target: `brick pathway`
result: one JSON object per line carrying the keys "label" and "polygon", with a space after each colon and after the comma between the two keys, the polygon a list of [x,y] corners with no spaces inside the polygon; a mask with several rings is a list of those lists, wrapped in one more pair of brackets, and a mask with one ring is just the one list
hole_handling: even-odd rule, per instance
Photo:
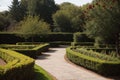
{"label": "brick pathway", "polygon": [[106,78],[95,73],[82,67],[76,67],[76,66],[69,63],[64,59],[64,57],[66,53],[65,48],[50,48],[50,51],[48,52],[43,53],[43,55],[38,57],[38,59],[36,59],[35,63],[42,67],[43,68],[57,78],[57,80],[114,80],[116,79],[112,79]]}

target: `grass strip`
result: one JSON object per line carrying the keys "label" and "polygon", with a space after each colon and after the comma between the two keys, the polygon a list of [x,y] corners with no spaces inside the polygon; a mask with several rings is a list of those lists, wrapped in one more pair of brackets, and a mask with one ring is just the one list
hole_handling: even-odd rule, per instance
{"label": "grass strip", "polygon": [[35,69],[36,79],[34,80],[55,80],[55,78],[49,74],[49,73],[39,66],[35,64],[34,69]]}

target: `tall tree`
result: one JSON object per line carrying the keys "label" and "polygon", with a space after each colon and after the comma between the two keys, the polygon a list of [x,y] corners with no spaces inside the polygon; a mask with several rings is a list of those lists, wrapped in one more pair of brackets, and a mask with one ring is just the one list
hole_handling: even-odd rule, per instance
{"label": "tall tree", "polygon": [[58,28],[60,31],[65,32],[73,32],[82,31],[82,28],[84,24],[84,15],[82,11],[79,7],[74,5],[70,3],[66,3],[66,2],[60,5],[60,10],[59,10],[53,15],[54,25],[58,26],[55,28]]}
{"label": "tall tree", "polygon": [[31,16],[38,15],[39,16],[47,22],[51,24],[53,23],[52,19],[52,15],[56,10],[57,9],[55,4],[54,0],[29,0],[28,5],[28,11],[29,15],[33,15]]}
{"label": "tall tree", "polygon": [[18,22],[22,20],[26,14],[27,10],[27,7],[24,1],[24,0],[19,1],[17,0],[13,0],[12,5],[8,8],[10,8],[10,13],[12,18]]}
{"label": "tall tree", "polygon": [[120,20],[119,22],[120,18],[120,0],[110,0],[112,1],[106,0],[94,0],[93,3],[88,6],[87,10],[89,10],[88,14],[87,15],[89,19],[88,20],[86,24],[86,31],[89,36],[100,40],[101,41],[108,42],[112,42],[116,40],[116,36],[119,32],[120,34]]}

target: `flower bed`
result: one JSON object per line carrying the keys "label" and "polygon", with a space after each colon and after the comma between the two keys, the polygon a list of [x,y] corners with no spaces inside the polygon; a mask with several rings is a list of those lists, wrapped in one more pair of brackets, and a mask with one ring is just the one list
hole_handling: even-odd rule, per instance
{"label": "flower bed", "polygon": [[108,75],[120,75],[120,69],[119,71],[120,67],[120,60],[118,58],[114,58],[104,54],[105,55],[101,54],[97,53],[98,52],[89,51],[85,49],[79,49],[79,51],[76,51],[75,48],[70,47],[66,49],[67,56],[69,60],[76,64],[83,66],[87,68],[95,71],[101,74]]}

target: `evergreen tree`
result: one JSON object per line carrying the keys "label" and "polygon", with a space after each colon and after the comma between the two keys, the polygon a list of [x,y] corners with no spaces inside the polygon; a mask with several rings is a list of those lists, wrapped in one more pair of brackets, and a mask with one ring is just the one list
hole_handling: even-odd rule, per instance
{"label": "evergreen tree", "polygon": [[23,0],[21,2],[17,0],[13,0],[12,5],[8,8],[10,8],[10,13],[12,18],[18,22],[22,20],[26,14],[27,10],[27,6],[23,3]]}

